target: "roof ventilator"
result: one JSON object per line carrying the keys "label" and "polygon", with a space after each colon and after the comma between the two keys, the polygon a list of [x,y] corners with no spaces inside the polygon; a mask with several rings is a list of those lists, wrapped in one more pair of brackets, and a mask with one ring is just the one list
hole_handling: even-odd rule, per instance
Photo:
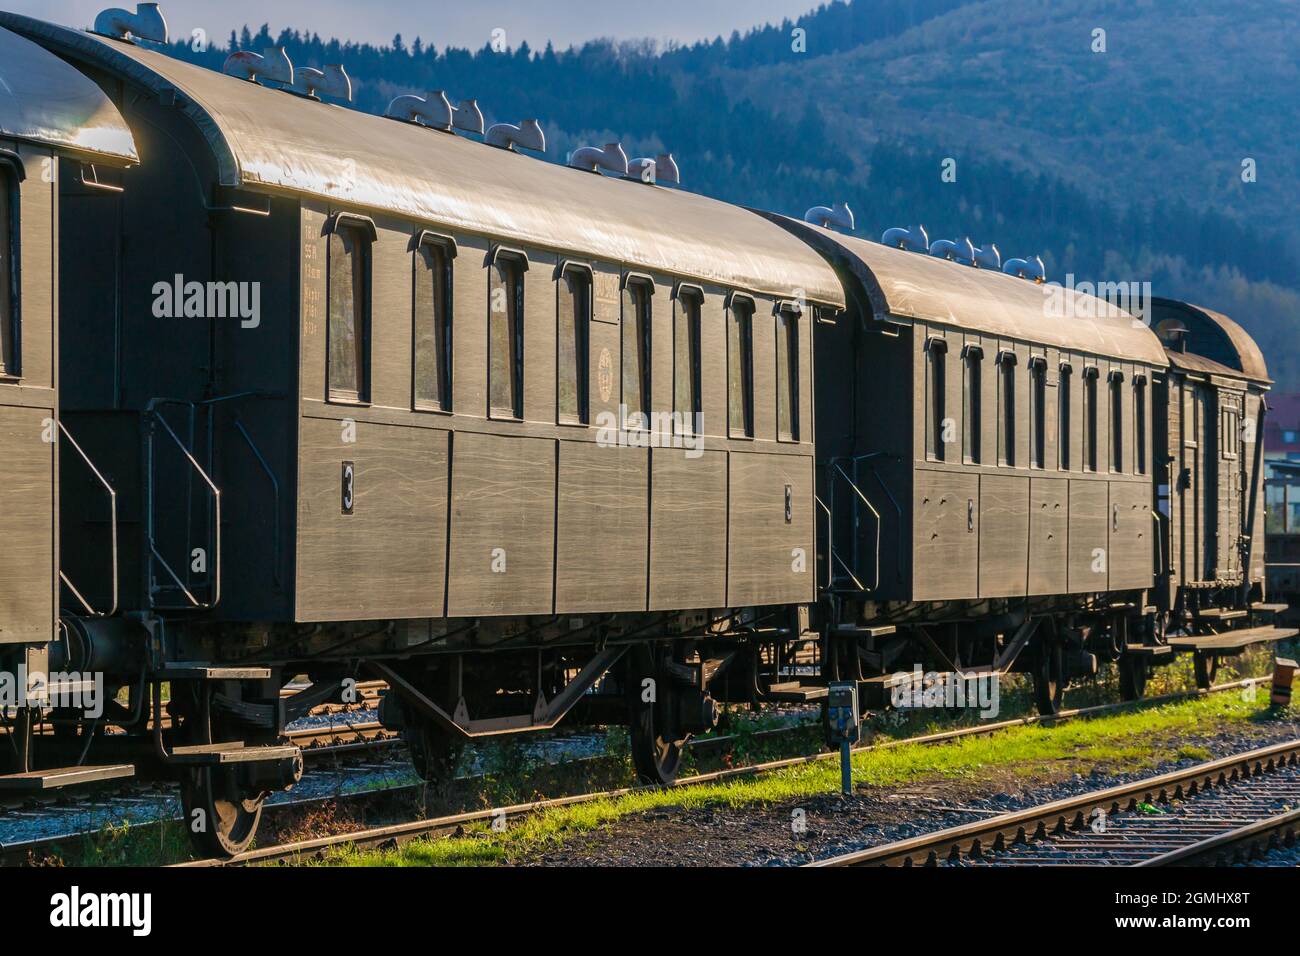
{"label": "roof ventilator", "polygon": [[1031,259],[1016,258],[1008,259],[1002,267],[1002,272],[1016,277],[1033,281],[1040,284],[1046,281],[1045,267],[1041,258],[1037,256]]}
{"label": "roof ventilator", "polygon": [[680,169],[671,153],[662,153],[653,158],[638,158],[629,162],[627,176],[649,184],[661,183],[671,185],[680,185]]}
{"label": "roof ventilator", "polygon": [[285,49],[281,47],[277,47],[260,54],[247,51],[238,51],[229,55],[223,64],[222,72],[235,77],[253,82],[268,81],[291,87],[294,83],[294,69]]}
{"label": "roof ventilator", "polygon": [[507,150],[524,149],[545,152],[545,135],[537,119],[526,119],[517,126],[505,123],[497,123],[487,129],[484,142],[488,145]]}
{"label": "roof ventilator", "polygon": [[815,206],[807,210],[804,215],[804,221],[824,228],[839,227],[849,231],[854,229],[854,216],[849,206],[844,202],[837,202],[833,208],[825,206]]}
{"label": "roof ventilator", "polygon": [[973,265],[977,268],[986,269],[997,271],[1001,269],[1001,255],[996,245],[991,243],[985,247],[972,247],[973,257]]}
{"label": "roof ventilator", "polygon": [[927,251],[929,247],[928,235],[923,225],[913,230],[896,227],[885,230],[880,241],[884,244],[908,251],[921,252]]}
{"label": "roof ventilator", "polygon": [[480,134],[484,133],[484,122],[482,113],[475,99],[464,100],[458,107],[453,107],[444,91],[436,90],[428,93],[426,97],[410,94],[401,95],[392,99],[385,112],[385,116],[407,122],[415,123],[446,132],[457,130]]}
{"label": "roof ventilator", "polygon": [[931,256],[942,258],[965,265],[971,265],[974,260],[974,252],[973,245],[967,237],[966,239],[958,241],[943,239],[935,240],[930,246],[928,251]]}
{"label": "roof ventilator", "polygon": [[120,40],[146,40],[159,43],[166,43],[168,35],[166,21],[157,3],[137,3],[135,14],[120,8],[107,8],[97,15],[91,32]]}
{"label": "roof ventilator", "polygon": [[610,143],[601,148],[589,146],[581,147],[570,154],[566,165],[589,172],[598,173],[602,169],[625,176],[629,174],[629,161],[621,143]]}
{"label": "roof ventilator", "polygon": [[294,72],[292,86],[289,91],[311,99],[319,100],[321,94],[351,102],[352,98],[352,85],[351,80],[342,64],[326,64],[323,70],[307,67],[298,68]]}

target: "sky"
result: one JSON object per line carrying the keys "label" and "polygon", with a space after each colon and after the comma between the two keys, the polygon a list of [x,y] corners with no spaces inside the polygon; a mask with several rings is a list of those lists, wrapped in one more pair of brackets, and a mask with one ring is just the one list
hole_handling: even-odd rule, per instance
{"label": "sky", "polygon": [[[504,30],[506,44],[515,48],[523,39],[538,50],[549,40],[560,48],[598,37],[672,39],[684,42],[730,34],[734,30],[796,17],[819,4],[821,0],[622,0],[598,3],[569,0],[426,0],[223,0],[219,3],[196,0],[160,0],[172,40],[202,27],[215,42],[224,43],[232,29],[248,24],[255,31],[266,22],[274,35],[283,27],[309,29],[323,36],[385,44],[399,32],[408,45],[418,36],[439,47],[449,45],[478,48],[492,40],[494,30]],[[134,0],[8,0],[4,6],[11,11],[75,27],[89,26],[99,11],[111,5],[134,9]]]}

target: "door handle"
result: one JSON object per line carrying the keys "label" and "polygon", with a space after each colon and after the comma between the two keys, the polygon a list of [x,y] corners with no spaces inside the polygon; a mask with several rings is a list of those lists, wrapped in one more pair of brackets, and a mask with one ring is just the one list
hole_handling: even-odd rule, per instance
{"label": "door handle", "polygon": [[1117,504],[1113,506],[1112,529],[1114,531],[1118,531],[1119,517],[1119,508]]}
{"label": "door handle", "polygon": [[967,519],[968,529],[968,533],[974,533],[974,499],[968,499],[968,514]]}

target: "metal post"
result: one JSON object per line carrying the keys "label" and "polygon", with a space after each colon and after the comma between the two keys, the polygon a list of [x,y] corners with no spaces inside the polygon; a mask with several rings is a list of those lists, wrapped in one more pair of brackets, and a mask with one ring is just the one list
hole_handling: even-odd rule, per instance
{"label": "metal post", "polygon": [[846,739],[841,741],[840,755],[841,759],[841,791],[843,795],[849,796],[853,793],[852,782],[851,753],[851,743]]}

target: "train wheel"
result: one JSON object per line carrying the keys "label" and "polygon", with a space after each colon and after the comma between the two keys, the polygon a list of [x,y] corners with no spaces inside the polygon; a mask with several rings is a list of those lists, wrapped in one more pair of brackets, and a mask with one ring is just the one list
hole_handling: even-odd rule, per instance
{"label": "train wheel", "polygon": [[676,732],[673,717],[675,710],[671,680],[665,677],[656,665],[656,656],[650,647],[640,645],[632,648],[627,655],[626,686],[631,754],[638,779],[644,784],[670,786],[676,779],[687,737]]}
{"label": "train wheel", "polygon": [[1218,672],[1219,660],[1216,655],[1204,655],[1198,652],[1194,652],[1193,659],[1196,686],[1200,689],[1207,690],[1211,687]]}
{"label": "train wheel", "polygon": [[1149,666],[1145,659],[1137,655],[1124,653],[1120,656],[1118,665],[1119,671],[1119,682],[1122,699],[1126,701],[1134,701],[1139,700],[1144,696],[1145,688],[1149,674]]}
{"label": "train wheel", "polygon": [[1040,644],[1036,654],[1032,673],[1035,704],[1039,714],[1047,716],[1059,713],[1062,708],[1065,685],[1063,648],[1059,642]]}
{"label": "train wheel", "polygon": [[414,768],[421,778],[438,788],[445,789],[452,783],[464,751],[464,741],[453,737],[449,732],[427,720],[409,716],[407,727],[403,733]]}
{"label": "train wheel", "polygon": [[249,794],[238,780],[236,767],[215,767],[189,771],[181,786],[181,791],[185,822],[197,851],[208,856],[231,856],[246,850],[257,831],[265,797],[265,793]]}

